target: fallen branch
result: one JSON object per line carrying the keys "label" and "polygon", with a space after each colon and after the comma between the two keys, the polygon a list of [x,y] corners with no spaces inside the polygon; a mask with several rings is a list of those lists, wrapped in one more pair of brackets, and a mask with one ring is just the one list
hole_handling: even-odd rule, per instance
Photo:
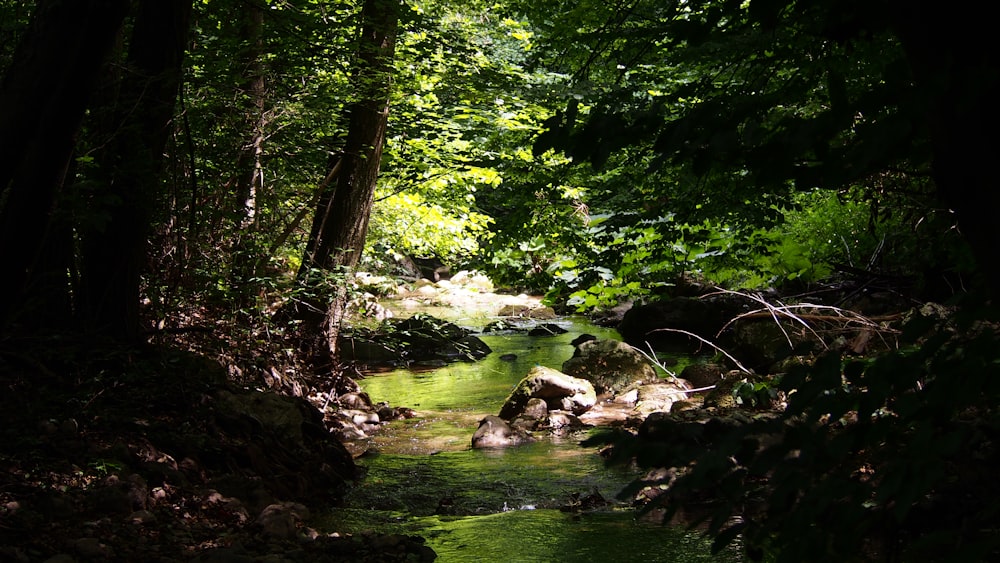
{"label": "fallen branch", "polygon": [[749,375],[753,375],[753,372],[744,366],[730,354],[720,347],[708,340],[698,335],[688,331],[680,329],[666,328],[659,329],[655,329],[649,332],[671,332],[683,334],[697,339],[703,343],[708,345],[724,355],[734,363],[739,370]]}

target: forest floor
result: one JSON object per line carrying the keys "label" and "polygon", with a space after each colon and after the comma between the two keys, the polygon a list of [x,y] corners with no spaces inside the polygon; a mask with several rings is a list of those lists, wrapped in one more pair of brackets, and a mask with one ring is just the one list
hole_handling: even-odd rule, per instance
{"label": "forest floor", "polygon": [[283,397],[272,401],[302,432],[292,439],[232,405],[251,405],[265,394],[234,385],[221,365],[200,355],[154,347],[138,351],[101,347],[90,342],[51,338],[0,341],[0,560],[13,562],[132,561],[428,561],[435,557],[420,538],[322,533],[308,527],[309,512],[334,506],[357,474],[351,457],[314,417],[320,416],[302,399]]}

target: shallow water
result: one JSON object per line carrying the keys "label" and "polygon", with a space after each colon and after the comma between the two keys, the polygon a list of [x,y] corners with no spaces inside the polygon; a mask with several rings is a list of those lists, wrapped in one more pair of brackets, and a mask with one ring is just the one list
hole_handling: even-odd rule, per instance
{"label": "shallow water", "polygon": [[[487,334],[480,337],[495,351],[482,361],[419,371],[399,370],[371,375],[360,382],[373,400],[414,409],[418,417],[388,424],[369,442],[369,453],[357,460],[368,474],[349,494],[343,508],[333,511],[324,527],[349,532],[373,531],[422,535],[437,554],[439,562],[480,561],[544,562],[607,561],[738,561],[736,554],[710,555],[709,542],[698,534],[636,519],[635,512],[613,498],[636,474],[634,469],[607,468],[595,450],[579,447],[587,431],[549,438],[514,448],[491,450],[471,450],[471,438],[482,416],[497,413],[512,388],[536,364],[558,369],[574,352],[570,342],[583,332],[603,338],[618,338],[615,331],[594,326],[581,319],[561,319],[555,322],[569,331],[554,337],[531,337],[524,334]],[[570,510],[580,499],[590,496],[608,500],[600,509],[581,512]],[[516,354],[513,360],[500,359],[504,354]]]}

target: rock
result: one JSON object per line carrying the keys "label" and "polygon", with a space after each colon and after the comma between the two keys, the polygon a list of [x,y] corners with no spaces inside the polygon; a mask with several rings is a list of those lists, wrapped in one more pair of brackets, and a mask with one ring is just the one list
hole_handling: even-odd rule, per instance
{"label": "rock", "polygon": [[802,326],[783,321],[784,329],[772,320],[762,320],[740,321],[733,325],[731,350],[745,366],[756,371],[768,371],[769,366],[790,355],[795,351],[802,353],[810,352],[817,343],[812,335],[804,332]]}
{"label": "rock", "polygon": [[728,321],[747,310],[746,300],[728,295],[722,295],[709,298],[678,297],[633,307],[623,317],[617,329],[627,343],[645,349],[648,343],[658,350],[692,352],[700,350],[714,351],[695,338],[684,334],[660,329],[675,329],[692,333],[709,340],[715,340],[716,335]]}
{"label": "rock", "polygon": [[722,364],[708,363],[702,364],[691,364],[685,367],[679,377],[689,382],[692,388],[700,388],[712,386],[724,377],[728,370]]}
{"label": "rock", "polygon": [[657,379],[656,371],[647,359],[637,350],[625,343],[610,339],[586,341],[578,346],[575,355],[563,364],[562,370],[565,374],[590,381],[599,393],[617,394],[636,383],[653,381]]}
{"label": "rock", "polygon": [[348,409],[359,410],[369,410],[373,408],[373,404],[369,394],[362,392],[353,392],[344,394],[337,398],[337,403],[343,407]]}
{"label": "rock", "polygon": [[156,522],[156,515],[147,510],[139,510],[132,513],[128,518],[129,522],[139,525],[148,525]]}
{"label": "rock", "polygon": [[88,559],[108,559],[112,554],[110,549],[96,538],[85,537],[73,541],[73,549],[82,556]]}
{"label": "rock", "polygon": [[511,420],[525,412],[531,399],[536,398],[545,401],[548,410],[567,410],[577,414],[585,412],[596,404],[596,395],[593,385],[585,380],[569,376],[556,370],[542,366],[534,366],[518,384],[507,398],[499,413],[502,419]]}
{"label": "rock", "polygon": [[341,361],[350,362],[366,365],[394,365],[402,362],[402,356],[401,352],[381,342],[352,335],[338,337],[338,351]]}
{"label": "rock", "polygon": [[544,320],[553,319],[557,316],[555,312],[551,307],[543,306],[533,306],[515,304],[511,305],[506,305],[500,308],[497,315],[503,317],[524,317],[533,319]]}
{"label": "rock", "polygon": [[568,331],[557,324],[551,323],[544,323],[533,328],[527,333],[531,336],[552,336],[566,333]]}
{"label": "rock", "polygon": [[705,396],[704,403],[704,407],[712,407],[722,409],[728,409],[736,407],[737,403],[734,393],[735,387],[740,383],[746,380],[746,374],[739,371],[731,371],[722,379],[716,383],[716,387]]}
{"label": "rock", "polygon": [[304,400],[271,392],[233,394],[223,390],[219,395],[219,409],[222,414],[239,418],[245,417],[283,438],[303,447],[305,441],[303,435],[303,425],[306,421],[303,409],[315,409]]}
{"label": "rock", "polygon": [[295,537],[297,532],[297,523],[309,517],[309,511],[305,506],[299,503],[289,502],[282,502],[268,505],[256,519],[255,523],[261,530],[264,535],[278,539],[290,539]]}
{"label": "rock", "polygon": [[645,415],[655,412],[670,412],[676,402],[687,400],[687,395],[682,387],[674,383],[663,381],[638,387],[637,399],[635,409],[639,413]]}
{"label": "rock", "polygon": [[389,319],[376,331],[360,329],[348,334],[341,335],[338,343],[341,360],[369,366],[394,366],[409,363],[418,363],[422,365],[442,365],[451,361],[479,360],[493,352],[488,345],[469,331],[454,324],[425,314],[416,314],[406,319]]}
{"label": "rock", "polygon": [[535,420],[542,420],[548,413],[549,407],[545,400],[535,397],[529,399],[523,411],[520,415]]}
{"label": "rock", "polygon": [[494,288],[492,281],[484,274],[477,272],[472,272],[465,270],[461,270],[452,276],[451,281],[454,284],[463,287],[486,293],[492,292]]}
{"label": "rock", "polygon": [[105,479],[103,487],[93,489],[89,495],[89,502],[93,509],[100,512],[127,515],[137,510],[145,510],[147,507],[149,490],[147,485],[140,475],[134,474],[122,479],[117,475],[110,475]]}
{"label": "rock", "polygon": [[544,422],[544,426],[551,429],[580,428],[586,426],[577,416],[572,413],[559,410],[555,410],[549,412]]}
{"label": "rock", "polygon": [[472,438],[472,447],[477,449],[482,448],[509,447],[529,442],[533,440],[526,432],[512,428],[508,422],[498,416],[488,415],[480,421],[480,424]]}

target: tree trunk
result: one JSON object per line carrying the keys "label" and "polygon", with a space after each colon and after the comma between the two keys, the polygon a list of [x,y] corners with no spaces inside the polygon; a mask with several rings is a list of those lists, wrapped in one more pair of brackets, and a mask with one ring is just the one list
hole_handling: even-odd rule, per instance
{"label": "tree trunk", "polygon": [[[129,0],[40,0],[35,9],[30,30],[24,35],[0,89],[0,262],[4,270],[0,278],[0,326],[6,327],[12,323],[45,324],[55,328],[69,316],[70,311],[51,311],[53,304],[68,303],[67,270],[44,272],[38,270],[40,256],[49,235],[56,198],[62,187],[88,101],[96,85],[101,65],[111,50],[130,5]],[[57,246],[70,244],[66,241],[53,241]]]}
{"label": "tree trunk", "polygon": [[[307,283],[316,283],[310,274],[314,270],[329,272],[352,269],[358,264],[364,246],[381,159],[387,123],[389,95],[391,90],[391,76],[400,6],[397,0],[366,0],[362,13],[363,28],[356,57],[356,69],[350,81],[357,96],[349,106],[349,128],[343,154],[330,167],[336,171],[336,187],[321,193],[299,277]],[[324,327],[331,357],[336,359],[336,343],[346,300],[346,287],[338,287],[327,309]]]}
{"label": "tree trunk", "polygon": [[925,110],[931,136],[933,177],[943,200],[956,214],[959,227],[972,248],[985,283],[994,300],[1000,296],[1000,231],[997,227],[997,209],[994,203],[998,191],[995,161],[997,153],[996,137],[1000,128],[1000,66],[993,38],[992,22],[987,18],[975,18],[956,10],[941,10],[938,3],[920,1],[913,3],[895,3],[903,43],[917,83],[927,101]]}
{"label": "tree trunk", "polygon": [[248,130],[247,141],[242,147],[234,167],[236,175],[227,183],[235,195],[235,216],[238,221],[231,251],[230,283],[234,290],[234,297],[240,308],[249,304],[253,294],[250,280],[255,277],[262,258],[254,243],[257,226],[257,199],[263,186],[264,171],[263,166],[265,131],[269,123],[267,111],[267,95],[264,66],[262,61],[263,51],[264,12],[261,6],[253,4],[243,8],[243,25],[240,30],[241,39],[247,46],[242,55],[242,61],[245,97],[247,105],[244,111],[244,121]]}
{"label": "tree trunk", "polygon": [[118,128],[108,132],[110,139],[98,157],[99,200],[105,205],[90,212],[102,214],[107,219],[82,235],[81,309],[89,329],[125,342],[136,342],[139,338],[140,273],[145,262],[152,212],[159,193],[163,153],[170,132],[179,85],[182,58],[185,51],[192,0],[162,2],[158,0],[143,0],[140,4],[128,50],[128,62],[118,98],[114,102],[111,121]]}

